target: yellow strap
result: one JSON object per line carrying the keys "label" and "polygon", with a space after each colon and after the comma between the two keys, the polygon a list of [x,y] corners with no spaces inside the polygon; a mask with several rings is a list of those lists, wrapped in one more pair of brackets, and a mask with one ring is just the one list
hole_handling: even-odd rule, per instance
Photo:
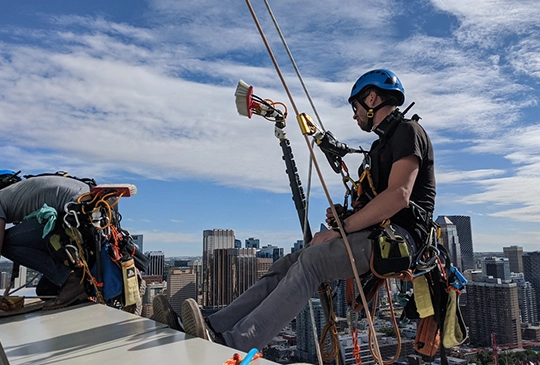
{"label": "yellow strap", "polygon": [[434,315],[434,310],[427,280],[423,274],[422,276],[416,277],[413,282],[413,286],[414,298],[416,305],[420,318],[430,317],[428,316]]}

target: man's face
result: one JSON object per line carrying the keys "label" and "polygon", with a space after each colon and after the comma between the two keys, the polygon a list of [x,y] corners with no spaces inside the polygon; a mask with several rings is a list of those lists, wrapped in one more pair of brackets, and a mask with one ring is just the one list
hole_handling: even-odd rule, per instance
{"label": "man's face", "polygon": [[359,100],[354,100],[351,104],[353,111],[353,119],[357,120],[357,124],[363,131],[370,132],[371,132],[371,130],[368,126],[368,121],[367,112],[358,101]]}

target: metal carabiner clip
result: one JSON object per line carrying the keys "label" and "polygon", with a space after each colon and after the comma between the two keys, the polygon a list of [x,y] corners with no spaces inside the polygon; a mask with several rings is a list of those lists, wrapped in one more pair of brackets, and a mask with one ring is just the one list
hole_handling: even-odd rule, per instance
{"label": "metal carabiner clip", "polygon": [[68,228],[72,228],[72,225],[68,222],[67,218],[70,214],[71,215],[73,216],[76,223],[76,227],[74,228],[79,228],[80,224],[79,219],[78,221],[78,216],[76,211],[72,209],[68,209],[71,204],[77,204],[73,202],[68,202],[64,207],[64,209],[66,213],[63,218],[64,223]]}

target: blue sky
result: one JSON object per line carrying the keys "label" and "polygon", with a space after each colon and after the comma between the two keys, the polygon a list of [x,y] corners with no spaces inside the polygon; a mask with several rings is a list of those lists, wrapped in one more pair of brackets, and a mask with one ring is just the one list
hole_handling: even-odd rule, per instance
{"label": "blue sky", "polygon": [[[287,103],[290,113],[287,129],[304,188],[308,185],[309,155],[288,99],[272,65],[244,1],[200,0],[196,2],[164,0],[117,2],[45,1],[3,2],[0,6],[0,151],[4,169],[21,170],[26,174],[63,170],[77,176],[93,176],[101,183],[132,183],[138,186],[138,195],[120,201],[124,228],[135,234],[144,234],[145,250],[163,250],[169,256],[202,254],[202,230],[215,228],[234,229],[239,240],[257,237],[263,243],[289,248],[302,236],[273,124],[255,116],[250,120],[237,114],[234,93],[239,78],[254,86],[256,95]],[[535,0],[513,1],[491,0],[380,1],[376,2],[329,0],[316,5],[311,1],[269,1],[323,122],[341,142],[367,148],[375,136],[358,130],[346,101],[352,85],[361,74],[373,68],[389,68],[398,74],[406,90],[406,104],[416,102],[412,112],[419,114],[435,146],[438,191],[435,215],[471,215],[475,251],[502,251],[502,246],[521,245],[527,251],[540,250],[540,105],[540,8]],[[252,1],[300,111],[313,115],[262,1]],[[312,229],[318,228],[328,203],[314,174],[312,182],[309,217]],[[344,192],[340,177],[332,172],[319,152],[318,159],[334,202],[342,202]],[[345,160],[352,172],[360,162],[359,156],[349,155]]]}

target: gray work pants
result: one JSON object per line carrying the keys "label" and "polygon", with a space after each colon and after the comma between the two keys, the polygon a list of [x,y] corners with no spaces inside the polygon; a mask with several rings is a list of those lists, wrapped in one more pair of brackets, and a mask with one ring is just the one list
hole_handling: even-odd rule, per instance
{"label": "gray work pants", "polygon": [[[247,352],[254,348],[261,350],[298,314],[323,282],[328,282],[340,279],[347,279],[353,277],[353,272],[343,240],[341,238],[303,249],[287,255],[274,263],[268,272],[256,283],[228,306],[208,318],[214,330],[222,334],[228,346]],[[371,242],[367,238],[369,231],[360,231],[349,235],[348,238],[359,275],[366,273],[369,269],[369,259],[371,252]]]}
{"label": "gray work pants", "polygon": [[[209,317],[208,320],[215,331],[222,334],[228,346],[247,352],[254,348],[261,350],[299,313],[318,288],[321,283],[352,278],[354,275],[343,239],[339,238],[332,241],[305,248],[288,255],[275,262],[267,273],[256,283],[228,306]],[[350,234],[348,237],[358,274],[362,275],[369,271],[369,260],[371,253],[372,243],[367,237],[371,231],[365,230]],[[413,250],[414,242],[409,234],[403,228],[393,225],[397,233],[402,235]]]}

